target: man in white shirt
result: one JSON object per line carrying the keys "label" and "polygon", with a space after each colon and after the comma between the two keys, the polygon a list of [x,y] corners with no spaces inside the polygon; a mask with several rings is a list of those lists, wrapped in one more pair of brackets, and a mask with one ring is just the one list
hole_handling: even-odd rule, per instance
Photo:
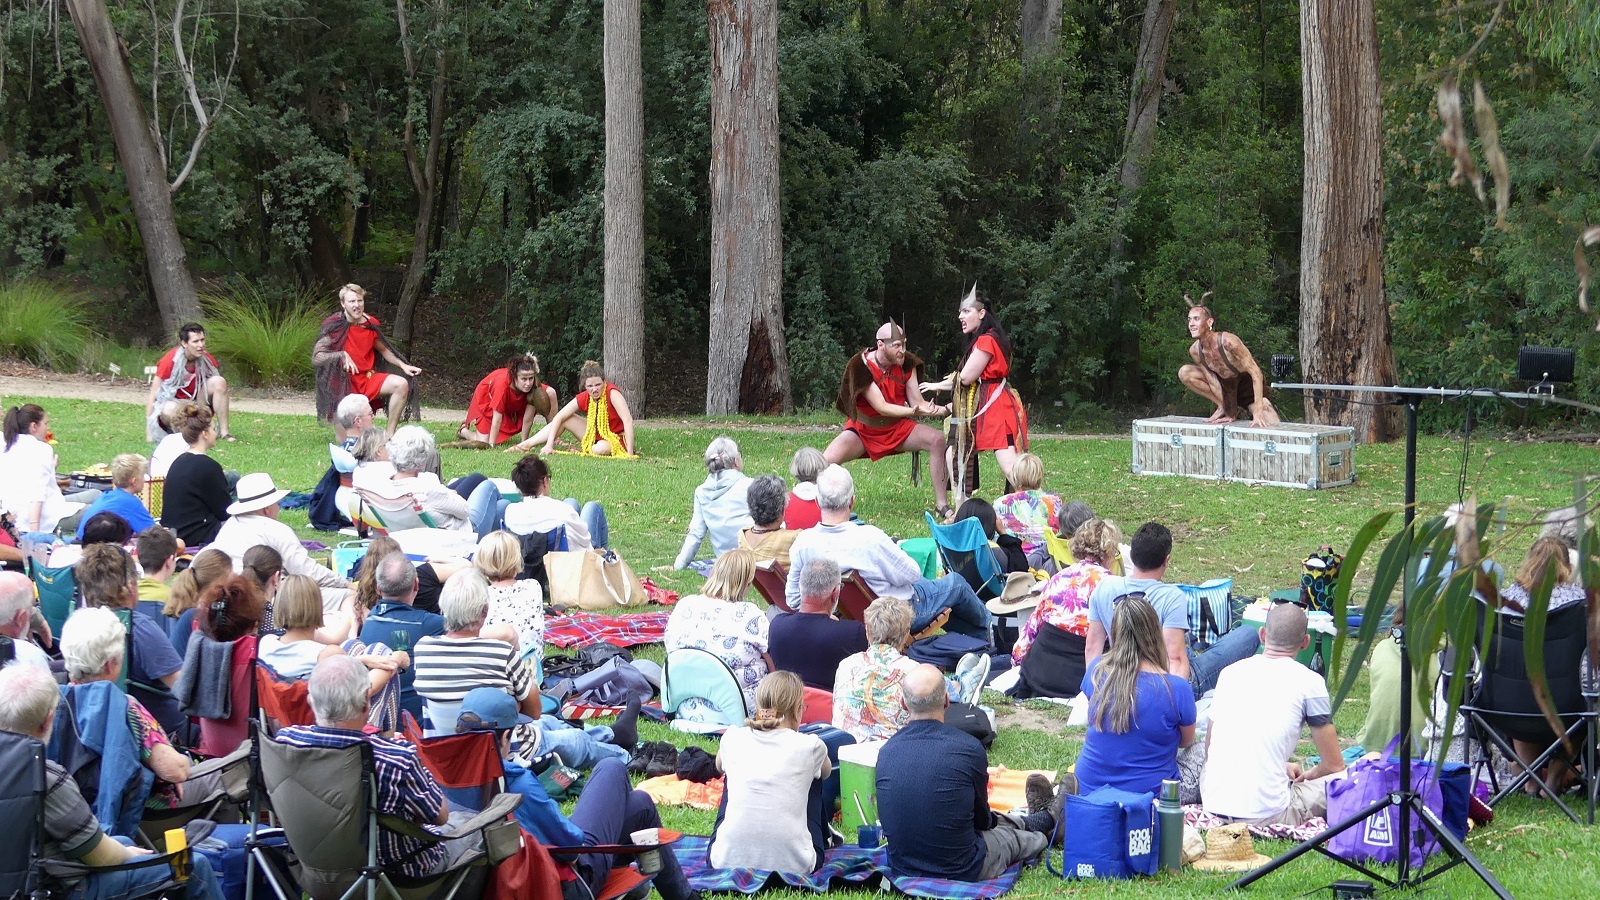
{"label": "man in white shirt", "polygon": [[[1265,653],[1233,664],[1222,671],[1210,710],[1211,722],[1207,732],[1207,758],[1199,784],[1205,811],[1239,822],[1298,826],[1309,819],[1327,815],[1327,782],[1344,776],[1345,769],[1325,681],[1295,658],[1309,643],[1305,610],[1292,603],[1275,604],[1259,631]],[[1300,739],[1302,725],[1308,728],[1321,761],[1307,770],[1289,759]]]}
{"label": "man in white shirt", "polygon": [[23,574],[11,572],[0,573],[0,635],[11,638],[13,643],[14,661],[49,668],[49,657],[31,638],[30,634],[34,608],[34,591],[32,582]]}
{"label": "man in white shirt", "polygon": [[801,600],[800,575],[812,557],[827,557],[844,570],[856,571],[876,595],[896,597],[908,601],[914,610],[911,634],[922,632],[945,608],[952,612],[944,630],[976,637],[992,645],[992,616],[962,575],[953,573],[936,580],[923,579],[920,567],[877,526],[849,522],[854,499],[853,479],[847,470],[837,465],[829,465],[816,479],[821,523],[800,533],[791,547],[786,596],[789,606],[797,608]]}
{"label": "man in white shirt", "polygon": [[236,572],[242,571],[243,556],[251,547],[264,544],[278,551],[286,573],[310,576],[322,589],[325,610],[337,609],[345,598],[350,583],[311,558],[291,527],[278,521],[279,501],[290,492],[278,489],[268,473],[250,473],[240,478],[236,490],[238,500],[227,507],[228,517],[209,546],[227,553],[233,559]]}
{"label": "man in white shirt", "polygon": [[536,454],[528,454],[516,463],[511,474],[511,479],[523,498],[507,506],[504,513],[504,527],[517,535],[547,533],[559,527],[565,527],[568,550],[576,550],[607,547],[609,532],[604,510],[596,500],[580,505],[575,499],[557,500],[549,496],[551,473],[546,461]]}
{"label": "man in white shirt", "polygon": [[1127,576],[1105,576],[1096,586],[1090,597],[1085,653],[1085,666],[1094,661],[1108,645],[1111,619],[1116,602],[1129,594],[1142,594],[1155,609],[1161,621],[1170,672],[1190,680],[1197,698],[1216,686],[1219,673],[1230,664],[1254,655],[1259,645],[1256,632],[1246,628],[1237,628],[1220,637],[1201,654],[1194,655],[1189,645],[1190,618],[1188,597],[1181,589],[1163,581],[1171,560],[1173,542],[1170,530],[1157,522],[1147,522],[1131,537],[1129,554],[1133,572]]}

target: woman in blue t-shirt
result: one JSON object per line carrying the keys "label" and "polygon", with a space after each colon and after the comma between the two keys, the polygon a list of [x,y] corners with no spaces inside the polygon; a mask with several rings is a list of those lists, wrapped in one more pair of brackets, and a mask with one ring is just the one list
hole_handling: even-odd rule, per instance
{"label": "woman in blue t-shirt", "polygon": [[1178,779],[1177,752],[1194,741],[1197,704],[1188,679],[1169,674],[1160,621],[1152,605],[1137,595],[1119,601],[1112,616],[1110,649],[1090,664],[1081,685],[1090,704],[1087,736],[1075,770],[1081,794],[1106,786],[1137,793],[1157,793],[1163,779]]}

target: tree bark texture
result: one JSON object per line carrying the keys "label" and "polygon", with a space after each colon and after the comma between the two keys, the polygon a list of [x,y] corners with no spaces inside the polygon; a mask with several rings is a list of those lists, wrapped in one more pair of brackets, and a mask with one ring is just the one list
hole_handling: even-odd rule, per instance
{"label": "tree bark texture", "polygon": [[165,166],[139,99],[123,44],[112,24],[103,0],[67,0],[68,11],[93,74],[110,124],[117,156],[128,186],[130,201],[144,248],[150,282],[165,330],[173,337],[183,323],[201,319],[201,308],[191,274],[187,267],[186,251],[178,229]]}
{"label": "tree bark texture", "polygon": [[604,0],[604,64],[606,135],[604,218],[605,262],[603,328],[603,359],[609,379],[620,387],[635,417],[644,416],[647,403],[644,363],[644,274],[645,266],[643,181],[644,139],[642,68],[640,25],[640,0]]}
{"label": "tree bark texture", "polygon": [[792,412],[783,316],[778,120],[777,0],[708,0],[707,11],[711,60],[711,260],[709,356],[706,414]]}
{"label": "tree bark texture", "polygon": [[1020,37],[1025,59],[1033,59],[1053,54],[1057,48],[1062,18],[1062,0],[1023,0],[1020,19]]}
{"label": "tree bark texture", "polygon": [[[1124,134],[1124,147],[1119,176],[1120,189],[1119,206],[1133,203],[1146,181],[1146,170],[1156,142],[1160,103],[1165,79],[1164,68],[1170,38],[1177,15],[1176,0],[1147,0],[1141,27],[1140,40],[1131,82],[1129,107]],[[1139,296],[1125,289],[1120,276],[1115,279],[1116,307],[1121,309],[1125,326],[1119,345],[1119,353],[1123,360],[1124,390],[1131,399],[1142,399],[1144,394],[1140,360],[1141,350],[1137,324],[1143,317]],[[1120,232],[1113,239],[1112,252],[1114,259],[1121,260],[1126,255],[1125,241]]]}
{"label": "tree bark texture", "polygon": [[[1301,275],[1300,354],[1306,382],[1317,383],[1391,386],[1396,380],[1389,312],[1383,284],[1383,181],[1379,59],[1373,0],[1305,0],[1300,7],[1305,135]],[[1398,409],[1372,405],[1378,395],[1319,395],[1312,391],[1307,397],[1307,418],[1314,423],[1353,426],[1357,441],[1390,441],[1399,429]]]}
{"label": "tree bark texture", "polygon": [[[439,160],[445,122],[449,77],[449,58],[442,48],[437,51],[428,103],[427,144],[418,160],[415,124],[408,113],[403,135],[403,150],[418,201],[413,233],[413,246],[398,301],[393,333],[394,340],[404,352],[409,352],[412,344],[416,309],[426,285],[427,264],[437,201],[440,193]],[[396,5],[407,72],[408,91],[417,90],[418,73],[410,45],[404,0],[399,0]],[[442,29],[447,10],[446,0],[438,0],[433,15],[435,29]]]}

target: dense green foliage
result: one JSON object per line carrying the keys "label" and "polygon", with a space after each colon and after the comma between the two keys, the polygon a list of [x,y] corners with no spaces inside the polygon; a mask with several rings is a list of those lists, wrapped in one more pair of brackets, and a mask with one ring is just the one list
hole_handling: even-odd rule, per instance
{"label": "dense green foliage", "polygon": [[92,340],[85,300],[81,295],[61,291],[50,285],[30,280],[8,284],[0,283],[0,354],[59,369],[74,370]]}
{"label": "dense green foliage", "polygon": [[[1298,307],[1301,138],[1297,5],[1289,0],[1184,0],[1171,41],[1157,142],[1144,189],[1123,204],[1116,179],[1144,2],[1066,0],[1057,52],[1025,63],[1017,27],[1021,0],[934,4],[879,0],[795,0],[781,4],[780,69],[785,300],[795,397],[802,405],[823,405],[836,387],[840,358],[884,315],[906,320],[914,347],[938,369],[955,363],[955,299],[975,280],[988,290],[1016,341],[1017,381],[1034,404],[1074,406],[1144,400],[1187,405],[1172,373],[1187,352],[1180,296],[1212,289],[1220,326],[1238,332],[1259,356],[1294,350]],[[175,201],[196,273],[238,274],[291,291],[334,282],[328,258],[358,267],[356,276],[392,299],[411,248],[418,198],[402,150],[407,121],[427,134],[427,92],[439,64],[446,67],[440,199],[430,234],[428,323],[446,322],[465,372],[513,351],[537,350],[562,389],[579,361],[600,354],[604,126],[600,2],[405,3],[417,72],[410,92],[394,6],[341,0],[244,0],[226,108]],[[1426,384],[1506,385],[1519,344],[1579,345],[1585,369],[1600,359],[1575,302],[1570,243],[1596,203],[1596,74],[1582,37],[1593,30],[1593,3],[1578,18],[1543,0],[1510,2],[1475,56],[1458,63],[1490,17],[1492,5],[1378,0],[1386,108],[1388,286],[1402,378]],[[52,5],[18,0],[0,20],[0,275],[86,274],[132,335],[158,344],[139,240],[96,91],[68,20]],[[709,244],[709,64],[704,3],[650,0],[642,8],[646,132],[647,340],[654,409],[698,406],[706,339]],[[1497,111],[1515,185],[1505,228],[1464,188],[1449,188],[1431,98],[1450,68],[1482,79]],[[113,9],[174,176],[196,128],[173,65],[169,0]],[[227,5],[188,3],[185,29],[202,96],[215,97],[227,68],[235,19]],[[1137,335],[1138,358],[1126,355],[1124,333]]]}
{"label": "dense green foliage", "polygon": [[240,370],[250,383],[284,386],[310,387],[312,372],[309,349],[318,336],[320,324],[327,311],[320,295],[310,291],[284,297],[272,297],[247,284],[205,297],[207,351]]}

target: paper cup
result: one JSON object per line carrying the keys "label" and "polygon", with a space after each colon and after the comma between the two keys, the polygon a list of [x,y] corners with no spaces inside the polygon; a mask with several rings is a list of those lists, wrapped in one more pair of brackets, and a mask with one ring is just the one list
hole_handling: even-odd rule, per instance
{"label": "paper cup", "polygon": [[654,827],[633,831],[630,836],[632,844],[643,846],[656,845],[660,844],[660,829]]}

